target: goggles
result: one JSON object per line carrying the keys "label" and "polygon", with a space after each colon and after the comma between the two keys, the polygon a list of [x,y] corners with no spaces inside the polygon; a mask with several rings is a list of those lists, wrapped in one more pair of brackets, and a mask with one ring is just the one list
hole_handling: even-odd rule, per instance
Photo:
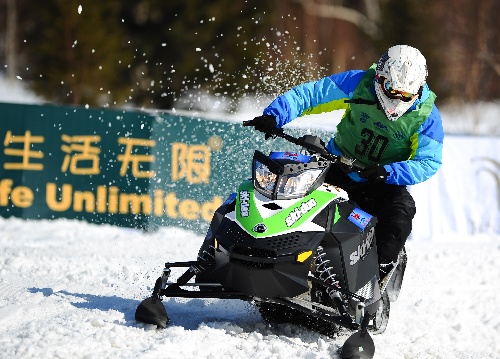
{"label": "goggles", "polygon": [[414,94],[407,92],[393,89],[392,84],[392,82],[383,77],[380,77],[378,81],[382,89],[386,96],[392,99],[397,99],[401,100],[405,102],[409,102],[413,100],[418,94]]}

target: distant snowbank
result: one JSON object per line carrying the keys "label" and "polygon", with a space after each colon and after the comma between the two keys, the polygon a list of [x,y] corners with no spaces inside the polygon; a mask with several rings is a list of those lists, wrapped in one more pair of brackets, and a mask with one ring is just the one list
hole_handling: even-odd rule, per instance
{"label": "distant snowbank", "polygon": [[46,102],[43,98],[38,96],[32,92],[26,84],[24,84],[22,79],[20,78],[13,80],[6,79],[4,75],[0,74],[0,102],[11,103],[21,103],[28,104],[41,103]]}
{"label": "distant snowbank", "polygon": [[443,106],[440,110],[442,116],[444,129],[446,134],[461,135],[500,136],[500,127],[498,124],[500,120],[500,100],[493,102],[480,102],[473,104],[469,104],[465,103],[457,106]]}
{"label": "distant snowbank", "polygon": [[[215,96],[198,92],[187,92],[174,103],[174,109],[168,111],[157,109],[145,109],[150,112],[168,112],[188,116],[240,123],[262,114],[263,109],[269,105],[273,97],[265,95],[246,95],[237,100],[232,99],[225,96]],[[458,106],[438,106],[442,115],[444,128],[446,134],[462,135],[500,136],[500,127],[498,123],[500,119],[500,100],[496,102],[471,104],[464,103]],[[33,104],[48,102],[32,92],[22,79],[8,80],[0,73],[0,102]],[[343,114],[343,110],[317,115],[312,115],[297,119],[287,126],[297,128],[313,128],[328,131],[334,131]]]}
{"label": "distant snowbank", "polygon": [[[206,118],[223,121],[236,122],[240,123],[245,120],[261,115],[263,110],[272,102],[274,97],[246,95],[233,103],[215,96],[205,94],[197,96],[192,93],[188,93],[176,102],[175,109],[167,111],[187,116]],[[498,123],[500,119],[500,100],[496,102],[481,102],[473,104],[465,103],[454,106],[449,105],[443,106],[437,105],[442,117],[445,133],[451,135],[500,136],[500,127]],[[334,132],[345,111],[338,111],[301,117],[286,126],[297,128],[312,128]]]}

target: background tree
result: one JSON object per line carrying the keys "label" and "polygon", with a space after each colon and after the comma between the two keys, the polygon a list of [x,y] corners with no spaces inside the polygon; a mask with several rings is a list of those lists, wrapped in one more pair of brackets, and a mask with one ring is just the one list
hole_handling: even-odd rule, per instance
{"label": "background tree", "polygon": [[258,40],[269,26],[270,10],[272,6],[266,2],[260,3],[258,7],[247,2],[228,0],[195,0],[185,1],[141,0],[126,0],[121,2],[122,8],[122,17],[127,25],[127,31],[132,43],[138,47],[134,62],[134,85],[137,90],[135,99],[140,102],[152,104],[157,107],[170,107],[182,92],[193,89],[203,92],[209,91],[224,97],[245,86],[253,78],[238,76],[246,67],[254,65],[254,59],[264,46]]}
{"label": "background tree", "polygon": [[[132,50],[125,40],[126,31],[119,19],[119,9],[114,2],[63,0],[55,0],[40,2],[27,2],[20,0],[19,5],[20,18],[24,20],[18,43],[22,56],[21,61],[24,65],[19,70],[23,79],[31,80],[36,91],[52,101],[62,103],[101,105],[114,104],[127,98],[127,90],[123,85],[124,79],[129,79],[129,67],[133,54]],[[83,3],[81,14],[77,11]]]}
{"label": "background tree", "polygon": [[497,18],[500,10],[500,2],[492,0],[481,0],[473,2],[458,0],[449,4],[444,13],[444,29],[447,34],[447,68],[445,76],[450,88],[449,93],[450,101],[456,103],[486,101],[500,98],[500,39],[498,35],[500,31],[500,23]]}
{"label": "background tree", "polygon": [[326,75],[354,68],[361,69],[368,67],[378,55],[372,39],[379,35],[378,23],[379,17],[378,0],[339,1],[325,0],[287,0],[276,3],[278,16],[274,23],[281,32],[287,32],[294,41],[295,46],[282,46],[282,56],[288,59],[300,58],[300,61],[309,66],[316,66],[321,69],[321,74]]}
{"label": "background tree", "polygon": [[209,90],[222,96],[230,94],[256,80],[254,77],[236,75],[249,66],[254,66],[255,55],[266,46],[259,39],[263,29],[269,27],[267,10],[273,7],[264,3],[258,8],[245,2],[226,0],[177,0],[173,1],[151,0],[125,0],[118,2],[105,2],[97,0],[51,0],[28,4],[26,0],[20,0],[17,5],[20,19],[24,19],[18,36],[18,47],[24,64],[18,74],[24,79],[33,83],[33,88],[51,101],[62,103],[121,106],[129,104],[160,108],[171,107],[180,94],[188,89]]}
{"label": "background tree", "polygon": [[450,93],[450,89],[446,81],[443,81],[445,74],[444,72],[447,65],[446,45],[447,41],[447,33],[442,29],[438,30],[442,25],[443,13],[441,12],[443,8],[439,3],[434,0],[409,1],[387,0],[381,0],[380,36],[375,39],[375,46],[381,55],[388,47],[398,44],[404,44],[416,47],[423,53],[426,58],[429,71],[428,81],[433,91],[438,94],[438,102],[448,97]]}
{"label": "background tree", "polygon": [[[373,63],[391,45],[402,43],[418,47],[427,58],[430,72],[429,83],[437,94],[439,103],[489,101],[500,98],[500,43],[497,35],[500,29],[496,16],[500,9],[499,0],[458,1],[422,0],[417,2],[394,0],[271,0],[266,2],[222,0],[124,0],[117,2],[93,0],[48,0],[41,2],[0,0],[0,61],[4,62],[1,72],[13,69],[41,95],[53,102],[107,106],[143,106],[151,108],[170,108],[177,105],[180,97],[193,96],[194,100],[208,93],[226,101],[251,93],[276,95],[299,83],[351,68],[364,69]],[[9,3],[16,5],[17,42],[6,41],[7,25],[12,23],[12,17],[7,18]],[[17,49],[15,61],[9,48]]]}

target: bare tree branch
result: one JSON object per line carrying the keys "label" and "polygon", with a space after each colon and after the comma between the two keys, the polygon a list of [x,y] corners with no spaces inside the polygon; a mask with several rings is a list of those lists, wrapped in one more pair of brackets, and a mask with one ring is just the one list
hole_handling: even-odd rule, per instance
{"label": "bare tree branch", "polygon": [[349,22],[355,25],[361,29],[367,34],[374,38],[378,36],[379,32],[378,27],[375,21],[380,14],[378,6],[378,0],[368,0],[365,2],[370,3],[374,2],[377,4],[370,4],[368,7],[370,18],[360,12],[353,9],[341,6],[328,4],[319,4],[314,0],[298,0],[302,5],[308,14],[319,17],[335,18]]}
{"label": "bare tree branch", "polygon": [[10,80],[14,79],[17,71],[16,60],[16,55],[17,21],[17,9],[15,0],[7,0],[7,17],[6,40],[6,54],[8,67],[7,70],[7,76]]}

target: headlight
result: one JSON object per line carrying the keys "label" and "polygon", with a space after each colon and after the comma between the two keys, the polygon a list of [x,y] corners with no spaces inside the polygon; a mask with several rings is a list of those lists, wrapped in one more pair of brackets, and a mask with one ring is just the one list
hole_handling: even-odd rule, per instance
{"label": "headlight", "polygon": [[263,164],[256,160],[255,173],[255,178],[258,185],[264,190],[269,193],[273,193],[275,188],[276,184],[277,175],[271,172],[267,166]]}
{"label": "headlight", "polygon": [[254,187],[258,192],[267,197],[274,200],[298,198],[305,195],[322,184],[322,177],[329,166],[329,161],[309,161],[310,157],[304,158],[300,158],[296,153],[284,153],[281,157],[271,158],[275,153],[269,157],[256,150],[253,160],[253,183]]}
{"label": "headlight", "polygon": [[302,196],[307,193],[323,171],[322,169],[311,169],[295,175],[282,176],[278,189],[278,195],[281,194],[285,196]]}

